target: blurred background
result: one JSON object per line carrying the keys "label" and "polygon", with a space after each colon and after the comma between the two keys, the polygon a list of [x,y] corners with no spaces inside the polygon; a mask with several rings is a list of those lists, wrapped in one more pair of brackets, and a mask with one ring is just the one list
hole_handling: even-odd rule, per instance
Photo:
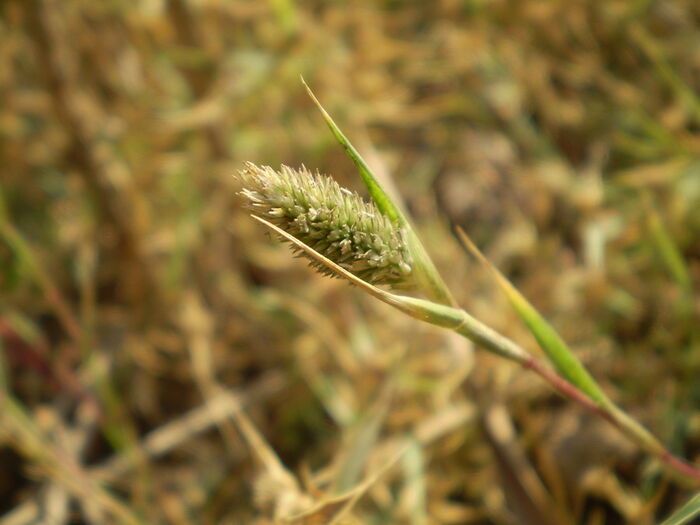
{"label": "blurred background", "polygon": [[450,230],[459,224],[556,328],[611,396],[681,457],[700,462],[700,322],[700,3],[693,0],[591,2],[583,0],[298,1],[290,0],[6,0],[0,4],[0,382],[0,523],[268,523],[297,515],[296,523],[326,523],[342,511],[344,523],[604,524],[656,522],[689,496],[690,491],[611,427],[554,395],[539,379],[433,327],[421,325],[339,281],[317,275],[247,216],[234,175],[245,163],[305,165],[362,192],[358,175],[302,88],[301,74],[376,172],[391,175],[450,288],[469,312],[537,353],[536,345],[485,270],[461,251]]}

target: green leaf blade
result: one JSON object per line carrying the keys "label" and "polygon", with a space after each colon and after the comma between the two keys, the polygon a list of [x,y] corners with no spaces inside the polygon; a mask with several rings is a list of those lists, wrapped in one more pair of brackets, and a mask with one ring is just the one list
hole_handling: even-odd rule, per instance
{"label": "green leaf blade", "polygon": [[458,235],[465,248],[470,252],[492,272],[499,286],[506,295],[511,305],[532,334],[550,361],[560,374],[600,405],[608,406],[612,405],[603,391],[563,340],[551,326],[527,300],[499,271],[481,252],[471,241],[461,228],[457,228]]}
{"label": "green leaf blade", "polygon": [[414,269],[417,280],[423,292],[432,299],[446,305],[456,306],[456,302],[433,262],[401,207],[384,189],[366,162],[337,125],[302,78],[301,80],[311,98],[321,113],[326,123],[337,140],[355,165],[371,197],[381,212],[400,227],[405,228],[408,238],[409,249],[414,261]]}
{"label": "green leaf blade", "polygon": [[698,493],[679,508],[670,516],[663,521],[660,525],[682,525],[688,523],[697,518],[700,518],[700,493]]}
{"label": "green leaf blade", "polygon": [[326,123],[339,143],[356,166],[365,185],[371,197],[375,202],[382,213],[401,226],[407,226],[407,220],[399,206],[381,186],[379,182],[365,161],[356,149],[347,138],[324,108],[306,83],[302,77],[302,82],[306,89],[308,94],[314,102],[321,113]]}
{"label": "green leaf blade", "polygon": [[657,212],[652,209],[647,216],[648,226],[652,240],[661,259],[670,274],[682,289],[688,293],[692,293],[692,284],[689,270],[679,248],[670,233],[666,228]]}

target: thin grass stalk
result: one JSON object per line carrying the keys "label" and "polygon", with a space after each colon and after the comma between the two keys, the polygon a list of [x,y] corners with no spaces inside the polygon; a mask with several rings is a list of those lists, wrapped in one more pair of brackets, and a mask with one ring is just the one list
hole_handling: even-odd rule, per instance
{"label": "thin grass stalk", "polygon": [[[137,435],[134,424],[118,402],[118,395],[108,373],[94,370],[95,361],[90,359],[93,343],[83,328],[76,315],[36,256],[32,247],[10,221],[1,187],[0,188],[0,238],[6,242],[22,265],[28,270],[31,278],[42,292],[61,325],[76,348],[83,350],[84,366],[93,368],[90,372],[93,377],[94,384],[99,394],[97,398],[92,390],[81,384],[77,377],[80,373],[62,373],[61,378],[76,399],[81,397],[94,403],[98,402],[104,405],[108,414],[105,427],[106,437],[115,448],[126,448],[137,441]],[[59,370],[63,370],[62,365],[57,365]],[[9,414],[16,414],[15,410]]]}
{"label": "thin grass stalk", "polygon": [[336,275],[343,277],[369,294],[412,317],[431,324],[453,330],[488,351],[514,362],[538,375],[559,394],[577,404],[586,410],[610,422],[644,450],[655,457],[672,471],[679,473],[694,484],[700,486],[700,470],[674,455],[667,449],[647,430],[612,403],[601,403],[595,401],[575,385],[559,375],[544,363],[528,353],[524,348],[473,317],[464,310],[443,305],[422,299],[394,294],[366,282],[311,248],[293,236],[263,218],[253,215],[251,216],[272,230],[307,255],[326,267]]}
{"label": "thin grass stalk", "polygon": [[76,315],[72,311],[58,289],[53,283],[48,274],[39,263],[34,256],[31,248],[24,238],[10,222],[4,200],[2,189],[0,186],[0,238],[4,240],[24,267],[29,270],[30,274],[43,293],[65,331],[76,344],[80,345],[83,339],[81,327]]}
{"label": "thin grass stalk", "polygon": [[461,228],[457,226],[456,230],[457,236],[465,250],[475,256],[490,272],[516,312],[526,325],[549,360],[559,373],[598,404],[604,406],[612,404],[608,397],[559,335],[507,278],[500,273],[497,269],[481,252]]}
{"label": "thin grass stalk", "polygon": [[22,451],[25,456],[32,459],[49,478],[56,480],[80,501],[91,501],[100,505],[100,510],[109,513],[120,523],[135,525],[144,523],[140,517],[128,506],[91,478],[83,467],[72,457],[47,439],[32,417],[24,408],[21,403],[7,392],[0,392],[0,405],[3,417],[0,432],[5,438],[13,441],[18,450]]}
{"label": "thin grass stalk", "polygon": [[[404,213],[384,190],[364,160],[338,127],[302,79],[309,95],[320,110],[327,125],[356,166],[376,206],[398,228],[404,228],[409,236],[409,251],[413,258],[419,289],[437,303],[411,297],[396,295],[383,290],[336,263],[331,253],[329,259],[305,243],[306,239],[300,239],[265,219],[254,215],[253,217],[275,231],[299,251],[316,262],[315,266],[325,268],[325,273],[346,278],[375,297],[417,319],[455,331],[493,353],[511,360],[536,373],[562,395],[612,423],[644,450],[656,457],[669,468],[700,484],[700,470],[674,455],[650,432],[613,403],[557,333],[523,296],[491,265],[462,232],[461,239],[494,273],[501,287],[507,294],[510,302],[536,338],[557,371],[553,370],[514,342],[502,336],[461,309],[457,307],[452,295]],[[377,280],[376,284],[388,284]]]}

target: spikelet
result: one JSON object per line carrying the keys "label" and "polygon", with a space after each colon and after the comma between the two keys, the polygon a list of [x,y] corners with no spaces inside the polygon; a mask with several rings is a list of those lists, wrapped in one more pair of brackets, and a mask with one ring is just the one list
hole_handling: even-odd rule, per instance
{"label": "spikelet", "polygon": [[[283,165],[278,172],[268,166],[260,167],[252,163],[247,163],[245,169],[239,172],[244,188],[241,193],[247,199],[249,208],[261,217],[269,221],[365,281],[374,284],[387,284],[397,287],[406,288],[412,285],[412,265],[407,246],[405,232],[380,212],[374,203],[364,201],[358,194],[341,187],[330,177],[312,173],[302,166],[299,171]],[[323,274],[334,275],[324,266],[311,259],[310,265]]]}

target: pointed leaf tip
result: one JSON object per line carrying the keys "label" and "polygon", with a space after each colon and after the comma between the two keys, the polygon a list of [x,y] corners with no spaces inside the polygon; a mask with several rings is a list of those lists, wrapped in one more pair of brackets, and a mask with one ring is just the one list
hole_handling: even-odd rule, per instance
{"label": "pointed leaf tip", "polygon": [[609,400],[593,378],[559,335],[518,290],[484,255],[458,225],[455,229],[463,247],[488,268],[507,297],[509,302],[520,318],[526,325],[550,361],[565,378],[589,396],[594,401],[601,404],[609,404]]}
{"label": "pointed leaf tip", "polygon": [[306,89],[308,94],[319,110],[327,125],[339,143],[356,166],[363,181],[371,197],[375,202],[382,213],[401,226],[405,226],[407,222],[405,217],[398,206],[384,190],[381,186],[378,180],[368,165],[357,150],[343,133],[322,105],[306,82],[302,78],[302,82]]}

